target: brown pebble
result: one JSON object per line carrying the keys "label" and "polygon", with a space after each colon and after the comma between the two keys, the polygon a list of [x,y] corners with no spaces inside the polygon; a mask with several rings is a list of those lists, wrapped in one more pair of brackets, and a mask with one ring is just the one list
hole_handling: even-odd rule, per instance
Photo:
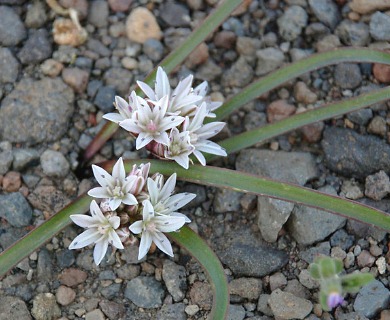
{"label": "brown pebble", "polygon": [[56,293],[56,299],[58,303],[64,306],[68,305],[73,302],[76,296],[76,292],[72,289],[66,286],[61,285],[58,289]]}
{"label": "brown pebble", "polygon": [[320,141],[324,127],[324,123],[322,122],[315,122],[317,123],[310,124],[303,127],[301,129],[304,139],[309,142],[312,143]]}
{"label": "brown pebble", "polygon": [[77,286],[79,284],[84,282],[87,278],[87,273],[81,270],[74,268],[68,268],[63,271],[59,277],[61,284],[71,287]]}
{"label": "brown pebble", "polygon": [[382,83],[390,83],[390,66],[388,65],[375,63],[373,67],[373,74],[376,80],[377,80]]}
{"label": "brown pebble", "polygon": [[209,57],[208,47],[205,43],[201,43],[188,57],[186,61],[186,66],[190,68],[201,64],[205,62],[206,62]]}
{"label": "brown pebble", "polygon": [[226,30],[219,32],[215,35],[214,39],[214,43],[216,47],[229,49],[233,47],[235,45],[236,39],[237,38],[234,32],[230,31],[224,31]]}
{"label": "brown pebble", "polygon": [[11,171],[7,173],[3,178],[2,184],[4,191],[9,192],[14,192],[18,191],[21,186],[21,175],[19,172]]}
{"label": "brown pebble", "polygon": [[374,264],[375,260],[375,256],[374,258],[367,250],[363,250],[357,258],[357,263],[359,267],[370,267]]}
{"label": "brown pebble", "polygon": [[62,63],[53,59],[48,59],[43,62],[40,67],[43,74],[46,75],[50,77],[55,77],[59,75],[64,67]]}
{"label": "brown pebble", "polygon": [[286,118],[295,113],[296,109],[296,107],[290,104],[285,100],[276,100],[269,105],[267,109],[267,116],[268,122],[272,123]]}
{"label": "brown pebble", "polygon": [[76,92],[80,93],[84,92],[88,84],[89,77],[89,73],[87,71],[77,68],[65,68],[62,72],[62,77],[65,83],[72,87]]}
{"label": "brown pebble", "polygon": [[133,9],[127,19],[126,24],[126,33],[129,40],[139,43],[143,43],[150,39],[155,39],[160,40],[162,36],[161,30],[154,15],[147,9],[142,7],[138,7]]}
{"label": "brown pebble", "polygon": [[300,81],[295,85],[294,90],[294,95],[297,101],[305,104],[309,104],[313,103],[317,101],[317,95],[310,90],[304,82]]}
{"label": "brown pebble", "polygon": [[390,318],[390,310],[383,310],[380,315],[380,320],[389,320]]}
{"label": "brown pebble", "polygon": [[108,3],[112,11],[117,12],[124,12],[128,10],[129,9],[132,2],[132,0],[108,0]]}
{"label": "brown pebble", "polygon": [[203,282],[197,281],[192,286],[189,293],[192,305],[193,304],[195,304],[199,306],[205,310],[209,310],[211,309],[212,301],[212,295],[211,288],[209,284]]}

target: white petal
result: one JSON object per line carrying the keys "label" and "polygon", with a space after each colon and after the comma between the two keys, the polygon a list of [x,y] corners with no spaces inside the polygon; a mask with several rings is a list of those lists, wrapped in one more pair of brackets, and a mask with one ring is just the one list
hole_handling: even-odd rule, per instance
{"label": "white petal", "polygon": [[108,219],[108,220],[113,229],[117,229],[120,225],[120,217],[116,216],[113,216]]}
{"label": "white petal", "polygon": [[163,233],[157,232],[152,235],[153,239],[152,238],[153,241],[159,249],[168,255],[172,257],[173,257],[173,250],[171,244],[169,240]]}
{"label": "white petal", "polygon": [[140,260],[146,255],[150,248],[152,241],[152,237],[150,233],[148,232],[143,232],[142,234],[140,243],[139,248],[138,260]]}
{"label": "white petal", "polygon": [[122,200],[123,203],[127,205],[134,205],[138,204],[138,202],[134,196],[135,195],[133,195],[129,193],[128,192]]}
{"label": "white petal", "polygon": [[227,154],[224,148],[223,148],[217,144],[209,140],[206,140],[199,142],[195,145],[196,149],[197,150],[208,153],[217,155],[226,156],[227,156]]}
{"label": "white petal", "polygon": [[158,201],[163,201],[167,199],[173,192],[176,184],[176,173],[173,173],[168,179],[161,190],[158,199],[160,200]]}
{"label": "white petal", "polygon": [[141,233],[143,229],[143,221],[140,220],[135,222],[131,225],[130,225],[129,229],[132,233],[137,234]]}
{"label": "white petal", "polygon": [[111,210],[115,211],[120,205],[122,201],[122,199],[118,198],[110,198],[109,201],[109,205],[111,209]]}
{"label": "white petal", "polygon": [[92,167],[95,178],[102,187],[113,186],[115,182],[111,175],[105,170],[102,168],[98,166],[94,165],[92,165]]}
{"label": "white petal", "polygon": [[141,132],[137,138],[136,141],[136,149],[138,150],[144,147],[148,144],[153,140],[153,138],[149,133]]}
{"label": "white petal", "polygon": [[170,92],[171,90],[168,77],[167,76],[167,75],[161,67],[158,67],[156,78],[155,90],[157,98],[160,99],[164,96],[170,96]]}
{"label": "white petal", "polygon": [[167,202],[164,203],[166,207],[170,207],[170,211],[175,211],[189,203],[191,201],[196,197],[196,194],[190,193],[178,193],[180,194],[176,194],[170,197]]}
{"label": "white petal", "polygon": [[155,223],[159,231],[164,232],[171,232],[176,231],[182,227],[185,223],[185,219],[184,217],[174,216],[156,216],[153,220]]}
{"label": "white petal", "polygon": [[113,167],[112,176],[114,179],[117,178],[121,181],[124,181],[126,176],[125,170],[122,157],[120,157]]}
{"label": "white petal", "polygon": [[113,230],[108,233],[109,238],[108,240],[111,245],[118,249],[124,249],[123,245],[118,234]]}
{"label": "white petal", "polygon": [[185,118],[180,116],[168,116],[164,118],[159,125],[159,130],[164,131],[166,131],[174,127],[176,127],[183,122]]}
{"label": "white petal", "polygon": [[206,96],[208,89],[208,83],[209,82],[205,81],[203,82],[196,87],[194,88],[194,92],[195,94],[203,96],[203,97]]}
{"label": "white petal", "polygon": [[198,140],[205,140],[210,138],[216,135],[217,134],[224,128],[225,124],[224,122],[211,122],[213,123],[209,123],[203,126],[196,131],[197,137],[198,135]]}
{"label": "white petal", "polygon": [[147,180],[147,185],[150,199],[151,203],[156,204],[159,200],[159,189],[157,188],[157,184],[153,179],[149,178]]}
{"label": "white petal", "polygon": [[86,230],[75,238],[69,246],[69,249],[77,249],[82,248],[96,242],[101,236],[101,235],[96,228],[91,228],[93,229],[88,229]]}
{"label": "white petal", "polygon": [[70,217],[73,222],[74,223],[81,227],[86,228],[88,228],[98,223],[97,219],[95,219],[92,217],[88,215],[82,214],[77,214],[73,215],[70,215]]}
{"label": "white petal", "polygon": [[101,222],[105,222],[106,220],[106,219],[101,210],[99,206],[95,200],[92,200],[90,206],[90,210],[92,217],[100,221]]}
{"label": "white petal", "polygon": [[92,197],[99,198],[103,198],[101,199],[107,198],[111,197],[110,196],[107,191],[107,188],[103,187],[97,187],[88,191],[88,195]]}
{"label": "white petal", "polygon": [[179,212],[173,212],[169,215],[172,217],[180,217],[184,218],[186,223],[190,223],[191,221],[187,216]]}
{"label": "white petal", "polygon": [[118,113],[108,113],[104,115],[103,114],[103,118],[110,121],[115,122],[113,123],[118,123],[126,119],[120,114]]}
{"label": "white petal", "polygon": [[99,265],[100,263],[104,257],[107,251],[108,245],[108,240],[102,240],[98,242],[97,242],[95,246],[93,254],[94,260],[96,265]]}
{"label": "white petal", "polygon": [[156,100],[156,97],[154,92],[150,86],[145,83],[141,81],[137,81],[137,83],[140,88],[145,94],[148,98],[152,100]]}
{"label": "white petal", "polygon": [[198,160],[201,164],[201,165],[205,166],[206,164],[206,160],[205,158],[201,152],[195,149],[193,152],[193,153]]}
{"label": "white petal", "polygon": [[120,126],[126,130],[132,133],[140,133],[141,131],[141,129],[138,124],[135,123],[138,122],[134,119],[125,119],[119,123]]}
{"label": "white petal", "polygon": [[181,154],[181,155],[173,157],[172,159],[185,169],[188,169],[189,167],[189,159],[188,154]]}
{"label": "white petal", "polygon": [[143,220],[144,222],[148,221],[153,218],[155,213],[154,210],[153,206],[149,200],[145,200],[142,202],[143,208]]}

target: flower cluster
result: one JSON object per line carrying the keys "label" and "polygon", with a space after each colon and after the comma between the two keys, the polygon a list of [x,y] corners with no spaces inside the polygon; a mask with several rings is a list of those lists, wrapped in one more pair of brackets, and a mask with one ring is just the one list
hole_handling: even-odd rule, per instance
{"label": "flower cluster", "polygon": [[78,249],[93,244],[95,245],[93,256],[96,264],[100,264],[106,253],[109,244],[118,249],[123,249],[126,244],[134,243],[136,239],[134,235],[141,235],[138,259],[142,259],[147,253],[153,243],[162,251],[173,257],[172,245],[163,233],[177,231],[186,223],[190,222],[189,218],[177,211],[195,198],[196,194],[186,193],[173,194],[176,183],[176,173],[172,174],[164,183],[164,178],[160,173],[149,177],[150,164],[135,165],[130,173],[126,175],[122,157],[114,165],[111,175],[103,168],[93,165],[93,173],[100,186],[92,189],[87,193],[92,197],[101,199],[100,206],[94,199],[89,206],[91,215],[81,214],[70,215],[73,222],[86,230],[75,238],[70,245],[68,249]]}
{"label": "flower cluster", "polygon": [[203,166],[207,163],[202,152],[223,156],[227,155],[225,150],[217,144],[209,140],[223,129],[225,122],[219,122],[203,123],[206,117],[215,117],[214,111],[220,106],[221,102],[213,102],[206,96],[208,88],[207,81],[192,89],[193,76],[189,75],[181,81],[173,91],[166,74],[160,66],[157,71],[154,91],[148,84],[138,81],[137,83],[146,96],[145,99],[137,95],[134,91],[130,94],[128,102],[122,98],[117,96],[114,104],[119,113],[107,113],[104,118],[116,123],[136,137],[136,149],[146,148],[160,158],[173,160],[186,169],[188,169],[190,160],[189,156],[193,154]]}

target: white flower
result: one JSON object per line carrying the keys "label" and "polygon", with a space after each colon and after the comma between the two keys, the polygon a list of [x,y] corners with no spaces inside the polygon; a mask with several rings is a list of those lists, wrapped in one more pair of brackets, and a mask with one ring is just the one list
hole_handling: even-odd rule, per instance
{"label": "white flower", "polygon": [[210,97],[206,95],[208,91],[208,85],[207,81],[204,81],[196,87],[193,91],[195,95],[201,96],[204,98],[198,102],[198,106],[199,105],[203,102],[207,103],[206,104],[207,113],[206,117],[208,117],[213,118],[217,116],[211,112],[215,110],[218,108],[222,105],[222,102],[218,101],[211,101]]}
{"label": "white flower", "polygon": [[179,116],[167,114],[168,100],[168,96],[165,96],[156,102],[153,102],[154,106],[150,106],[144,99],[140,98],[140,104],[139,109],[135,111],[131,119],[127,119],[119,123],[121,127],[134,134],[138,134],[136,141],[136,149],[138,150],[150,143],[153,140],[164,145],[168,145],[169,141],[168,135],[166,131],[180,124],[184,121],[184,118]]}
{"label": "white flower", "polygon": [[201,152],[204,152],[217,155],[227,156],[226,151],[222,147],[208,139],[212,137],[218,133],[222,130],[225,124],[224,122],[213,122],[203,125],[204,120],[208,113],[207,106],[205,102],[203,102],[196,112],[194,118],[190,120],[187,116],[183,124],[183,131],[189,131],[191,136],[190,142],[195,148],[193,153],[202,165],[206,165],[206,161],[205,158]]}
{"label": "white flower", "polygon": [[139,249],[138,260],[142,259],[147,253],[153,241],[159,249],[173,258],[173,250],[168,238],[162,232],[171,232],[176,231],[182,227],[185,223],[185,219],[182,217],[160,216],[156,215],[153,207],[149,200],[145,200],[143,203],[143,220],[134,222],[129,228],[134,234],[138,234],[142,233]]}
{"label": "white flower", "polygon": [[108,172],[101,168],[95,165],[92,165],[93,172],[96,179],[101,186],[90,190],[87,194],[91,196],[97,198],[109,199],[109,205],[112,210],[116,210],[122,202],[127,205],[135,205],[138,203],[134,195],[130,193],[134,183],[136,180],[136,176],[130,176],[126,177],[125,169],[124,167],[122,158],[119,158],[113,168],[112,177]]}
{"label": "white flower", "polygon": [[120,239],[115,230],[120,226],[120,218],[117,216],[104,216],[95,200],[93,200],[90,205],[90,211],[92,216],[80,214],[72,215],[70,217],[74,223],[88,230],[86,230],[75,238],[70,245],[68,249],[79,249],[94,243],[95,245],[93,255],[96,265],[99,265],[106,253],[109,244],[113,245],[115,248],[122,249],[124,248]]}
{"label": "white flower", "polygon": [[173,173],[168,179],[164,185],[164,177],[160,174],[156,175],[154,179],[148,178],[147,183],[149,195],[149,199],[154,208],[155,213],[159,215],[166,216],[174,216],[183,217],[188,224],[191,220],[183,214],[176,211],[184,206],[196,197],[196,195],[191,193],[181,193],[172,195],[176,184],[176,173]]}
{"label": "white flower", "polygon": [[188,131],[181,132],[176,128],[172,128],[170,134],[169,138],[170,142],[167,148],[164,153],[165,158],[174,160],[175,161],[184,168],[188,170],[189,164],[189,156],[195,148],[190,144],[190,137]]}
{"label": "white flower", "polygon": [[192,86],[193,77],[194,76],[190,75],[180,81],[176,88],[172,92],[168,77],[167,75],[161,67],[158,67],[156,76],[155,89],[153,90],[150,86],[143,82],[137,80],[137,83],[141,89],[150,100],[155,101],[160,100],[164,95],[169,97],[168,107],[167,112],[170,114],[178,114],[185,115],[192,111],[196,106],[203,98],[203,96],[195,94],[191,86]]}
{"label": "white flower", "polygon": [[113,122],[118,123],[126,119],[127,119],[131,118],[133,113],[138,107],[139,103],[138,98],[134,90],[129,97],[129,103],[128,103],[122,98],[118,96],[115,97],[115,100],[114,105],[118,111],[120,113],[109,113],[104,115],[103,118],[109,120]]}

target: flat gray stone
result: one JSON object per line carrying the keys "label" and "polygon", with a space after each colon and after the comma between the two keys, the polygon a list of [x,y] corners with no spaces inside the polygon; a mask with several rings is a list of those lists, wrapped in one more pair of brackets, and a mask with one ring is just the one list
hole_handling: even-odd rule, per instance
{"label": "flat gray stone", "polygon": [[336,29],[335,33],[341,40],[345,45],[358,46],[364,46],[368,45],[370,41],[370,37],[369,28],[364,22],[355,22],[346,19],[341,22]]}
{"label": "flat gray stone", "polygon": [[[346,218],[321,210],[312,208],[302,205],[296,205],[287,224],[290,233],[298,243],[305,245],[309,245],[322,240],[341,227],[345,224]],[[318,191],[333,195],[337,195],[336,191],[331,186],[327,186],[320,189]]]}
{"label": "flat gray stone", "polygon": [[162,276],[165,284],[169,292],[172,296],[174,301],[178,302],[183,300],[185,296],[187,288],[186,270],[184,267],[177,264],[170,260],[165,260],[163,266]]}
{"label": "flat gray stone", "polygon": [[185,310],[186,305],[183,303],[175,303],[173,304],[164,304],[161,308],[157,313],[157,315],[156,319],[159,320],[185,320],[187,319],[186,315]]}
{"label": "flat gray stone", "polygon": [[11,51],[7,48],[0,48],[0,71],[1,69],[0,78],[0,83],[14,83],[17,79],[20,68],[20,65],[16,58],[13,55]]}
{"label": "flat gray stone", "polygon": [[15,227],[24,227],[29,225],[31,221],[33,212],[29,204],[25,198],[22,194],[17,192],[1,195],[0,196],[0,217],[1,217],[7,220],[9,224]]}
{"label": "flat gray stone", "polygon": [[390,292],[379,280],[374,280],[368,284],[361,289],[358,294],[355,300],[354,305],[354,310],[360,313],[369,318],[373,317],[381,310],[387,308],[390,300]]}
{"label": "flat gray stone", "polygon": [[307,25],[308,20],[308,16],[306,11],[302,7],[294,5],[287,9],[284,13],[277,21],[278,26],[280,35],[287,41],[292,41],[296,39],[301,33],[303,28]]}
{"label": "flat gray stone", "polygon": [[245,308],[241,305],[236,305],[230,304],[229,307],[228,315],[227,319],[230,320],[243,320],[245,317],[246,311],[245,313]]}
{"label": "flat gray stone", "polygon": [[67,160],[62,153],[52,150],[48,149],[40,156],[40,162],[44,173],[49,176],[54,177],[64,177],[69,173],[70,166]]}
{"label": "flat gray stone", "polygon": [[267,48],[259,50],[256,51],[257,61],[256,71],[255,72],[257,76],[261,76],[266,74],[276,69],[282,65],[284,61],[284,55],[282,51],[278,49],[274,48]]}
{"label": "flat gray stone", "polygon": [[13,46],[19,44],[26,36],[26,30],[20,17],[11,7],[7,6],[0,6],[0,45],[7,46]]}
{"label": "flat gray stone", "polygon": [[341,19],[341,14],[340,14],[338,6],[331,0],[309,0],[309,4],[311,9],[316,17],[324,24],[332,29],[334,29],[337,25]]}
{"label": "flat gray stone", "polygon": [[59,318],[61,315],[61,310],[57,304],[55,296],[51,293],[41,293],[34,297],[33,302],[33,306],[31,310],[31,313],[36,320],[50,320]]}
{"label": "flat gray stone", "polygon": [[41,62],[47,58],[51,57],[52,51],[52,45],[49,39],[49,34],[46,29],[40,29],[31,33],[27,40],[19,52],[18,57],[23,64],[33,64]]}
{"label": "flat gray stone", "polygon": [[20,81],[13,90],[2,102],[0,110],[0,137],[11,142],[31,144],[54,141],[58,139],[67,131],[70,119],[74,109],[73,103],[74,97],[73,91],[68,87],[64,83],[61,79],[44,78],[38,81],[26,78]]}
{"label": "flat gray stone", "polygon": [[3,296],[1,297],[0,298],[0,320],[9,320],[13,319],[24,320],[31,320],[32,318],[28,309],[24,301],[23,302],[20,298],[9,296]]}
{"label": "flat gray stone", "polygon": [[13,156],[13,160],[12,167],[15,171],[21,171],[26,168],[30,166],[34,166],[39,164],[39,159],[40,157],[38,152],[36,149],[28,148],[14,148],[12,151]]}
{"label": "flat gray stone", "polygon": [[370,32],[371,36],[376,40],[381,41],[389,41],[390,39],[390,16],[384,13],[377,11],[371,16],[370,25],[369,23]]}
{"label": "flat gray stone", "polygon": [[313,307],[312,303],[308,300],[300,298],[290,293],[281,291],[280,289],[276,289],[276,290],[272,292],[268,301],[270,307],[273,312],[275,317],[288,320],[289,319],[304,319],[311,311]]}
{"label": "flat gray stone", "polygon": [[139,307],[146,308],[156,308],[161,307],[162,303],[162,299],[164,296],[164,290],[160,282],[159,282],[153,277],[144,276],[140,276],[127,282],[127,284],[124,295],[126,298],[130,300]]}

